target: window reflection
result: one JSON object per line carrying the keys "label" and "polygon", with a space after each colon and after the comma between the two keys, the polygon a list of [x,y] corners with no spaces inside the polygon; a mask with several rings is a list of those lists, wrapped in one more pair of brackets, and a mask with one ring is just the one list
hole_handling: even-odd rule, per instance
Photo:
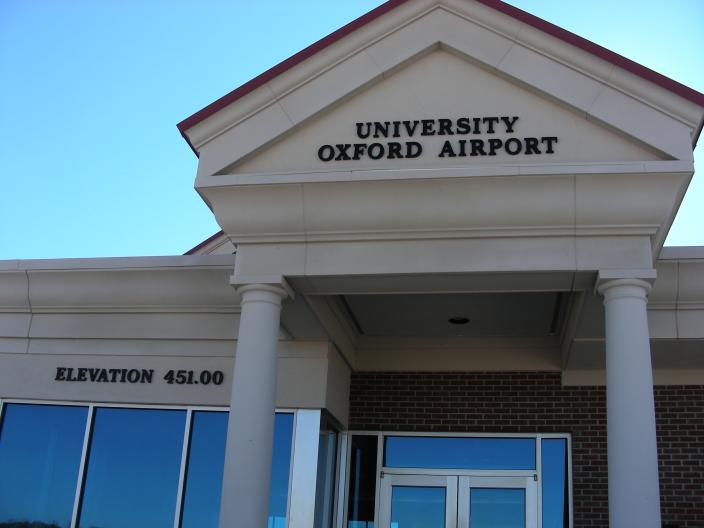
{"label": "window reflection", "polygon": [[444,528],[446,517],[446,489],[442,487],[429,487],[395,486],[392,489],[391,518],[391,528]]}
{"label": "window reflection", "polygon": [[84,437],[88,409],[83,407],[43,405],[5,404],[0,428],[0,526],[11,526],[14,522],[66,528],[70,526]]}
{"label": "window reflection", "polygon": [[272,459],[272,467],[269,508],[268,528],[285,528],[286,522],[287,506],[293,431],[293,413],[277,413],[275,420],[274,437]]}
{"label": "window reflection", "polygon": [[542,504],[543,528],[567,528],[569,524],[569,512],[567,462],[567,440],[563,438],[542,439],[541,445],[542,479]]}
{"label": "window reflection", "polygon": [[388,436],[385,441],[384,465],[388,467],[411,468],[465,469],[502,469],[525,470],[535,469],[535,438],[504,438],[434,437],[410,437]]}
{"label": "window reflection", "polygon": [[165,528],[173,526],[179,477],[186,412],[179,410],[161,410],[98,408],[95,413],[90,451],[88,459],[79,526],[87,528]]}
{"label": "window reflection", "polygon": [[328,528],[332,525],[332,521],[336,471],[335,471],[337,447],[337,433],[333,430],[320,430],[319,440],[316,483],[316,492],[315,511],[313,528]]}
{"label": "window reflection", "polygon": [[473,488],[470,492],[470,525],[474,528],[525,528],[526,497],[524,489],[493,488]]}
{"label": "window reflection", "polygon": [[228,413],[222,412],[197,411],[192,414],[192,424],[182,512],[181,528],[217,528],[218,524],[227,429]]}
{"label": "window reflection", "polygon": [[353,435],[351,439],[350,452],[350,474],[349,481],[347,523],[347,528],[374,528],[374,518],[376,483],[377,451],[377,445],[378,437],[374,435]]}
{"label": "window reflection", "polygon": [[[90,437],[77,526],[89,528],[147,528],[172,527],[174,523],[186,417],[186,410],[122,408],[96,408]],[[4,405],[0,423],[0,527],[69,528],[71,523],[89,407],[10,403]],[[182,528],[216,528],[218,523],[228,416],[226,411],[193,411],[190,427],[188,450],[180,524]],[[275,419],[269,514],[269,528],[284,528],[286,521],[294,419],[294,413],[277,413]],[[334,459],[334,433],[332,441],[323,443],[333,449],[323,457]]]}

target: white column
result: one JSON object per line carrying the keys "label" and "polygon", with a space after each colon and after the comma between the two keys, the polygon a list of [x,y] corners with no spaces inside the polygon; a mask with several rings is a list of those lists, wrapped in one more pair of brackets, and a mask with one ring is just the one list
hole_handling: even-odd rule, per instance
{"label": "white column", "polygon": [[220,528],[250,527],[255,528],[266,528],[267,524],[272,458],[276,383],[277,353],[281,303],[288,293],[283,286],[269,284],[249,284],[236,288],[241,297],[241,314],[232,380],[232,387],[220,512]]}
{"label": "white column", "polygon": [[607,420],[609,515],[611,528],[661,528],[660,514],[659,485],[652,370],[646,305],[651,286],[646,282],[638,279],[617,279],[602,283],[597,290],[604,296],[606,335]]}

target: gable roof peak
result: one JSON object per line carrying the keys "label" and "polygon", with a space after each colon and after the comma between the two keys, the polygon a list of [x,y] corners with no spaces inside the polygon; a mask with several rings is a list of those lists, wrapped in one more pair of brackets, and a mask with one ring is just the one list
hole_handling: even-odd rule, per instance
{"label": "gable roof peak", "polygon": [[[444,4],[446,0],[389,0],[384,3],[307,47],[218,99],[179,123],[177,127],[184,138],[197,155],[199,154],[188,136],[187,131],[243,97],[347,36],[387,14],[391,13],[402,5],[414,2],[429,1],[439,6]],[[704,108],[704,94],[616,53],[547,21],[500,0],[463,0],[466,2],[479,4],[499,12],[594,56],[660,87],[686,100]]]}

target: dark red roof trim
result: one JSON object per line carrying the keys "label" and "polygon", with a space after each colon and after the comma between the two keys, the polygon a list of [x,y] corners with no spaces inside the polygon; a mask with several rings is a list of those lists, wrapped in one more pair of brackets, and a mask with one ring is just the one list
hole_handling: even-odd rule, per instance
{"label": "dark red roof trim", "polygon": [[[623,69],[641,77],[703,107],[704,105],[704,94],[697,91],[577,35],[522,10],[498,0],[474,0],[503,13],[592,54]],[[330,45],[409,0],[390,0],[304,49],[244,84],[182,121],[177,126],[182,135],[192,149],[197,152],[184,132],[235,101]]]}
{"label": "dark red roof trim", "polygon": [[224,232],[223,229],[212,235],[183,254],[186,255],[192,255],[205,246],[219,237],[225,233]]}
{"label": "dark red roof trim", "polygon": [[498,0],[475,0],[519,20],[568,43],[647,80],[699,105],[704,107],[704,94],[616,53],[575,34],[522,10]]}

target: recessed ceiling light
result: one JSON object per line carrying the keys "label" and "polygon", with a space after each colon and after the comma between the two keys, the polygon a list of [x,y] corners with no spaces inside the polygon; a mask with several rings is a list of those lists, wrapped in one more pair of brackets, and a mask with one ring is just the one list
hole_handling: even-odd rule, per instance
{"label": "recessed ceiling light", "polygon": [[461,317],[457,316],[459,317],[452,317],[448,319],[448,323],[455,325],[464,325],[468,323],[469,323],[470,319],[466,317]]}

